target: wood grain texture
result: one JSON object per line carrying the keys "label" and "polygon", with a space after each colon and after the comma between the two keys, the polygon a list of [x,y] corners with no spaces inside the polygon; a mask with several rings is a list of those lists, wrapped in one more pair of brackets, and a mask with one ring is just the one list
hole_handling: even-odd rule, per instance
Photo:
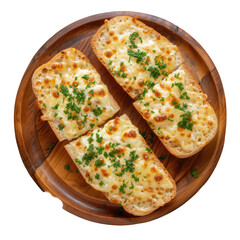
{"label": "wood grain texture", "polygon": [[[73,23],[61,30],[45,43],[35,55],[29,65],[21,81],[15,103],[15,131],[17,142],[21,156],[26,168],[33,179],[43,191],[47,191],[62,201],[64,209],[80,217],[100,223],[121,225],[122,224],[134,224],[149,221],[163,216],[184,204],[189,199],[201,188],[211,175],[220,157],[224,143],[226,124],[226,105],[223,87],[218,72],[210,58],[203,48],[188,34],[177,26],[167,21],[157,17],[137,12],[109,12],[88,17]],[[64,148],[67,141],[59,143],[47,122],[40,121],[41,112],[35,106],[35,99],[32,89],[31,78],[33,73],[39,66],[48,61],[61,50],[70,47],[75,47],[85,54],[100,74],[104,83],[108,86],[109,90],[121,108],[117,115],[127,114],[133,123],[142,131],[146,131],[148,138],[151,138],[152,131],[144,120],[138,113],[132,105],[133,101],[122,89],[97,59],[90,46],[91,38],[106,19],[121,15],[138,16],[139,20],[152,27],[178,46],[190,71],[198,78],[204,91],[209,97],[209,101],[215,111],[219,121],[218,133],[212,142],[196,155],[185,159],[178,159],[168,153],[157,137],[153,135],[153,143],[148,142],[157,156],[163,155],[167,156],[162,162],[177,183],[177,196],[171,202],[146,216],[136,217],[125,212],[118,206],[109,202],[101,193],[96,191],[87,184],[77,170]],[[191,174],[192,169],[198,169],[199,177],[194,179]],[[70,169],[65,169],[67,163]]]}

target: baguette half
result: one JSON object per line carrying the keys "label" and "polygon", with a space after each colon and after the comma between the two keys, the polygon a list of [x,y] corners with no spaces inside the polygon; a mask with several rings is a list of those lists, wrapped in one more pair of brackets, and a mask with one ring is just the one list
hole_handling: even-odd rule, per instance
{"label": "baguette half", "polygon": [[183,59],[177,46],[174,45],[163,36],[137,19],[127,16],[120,16],[105,21],[104,25],[100,27],[96,34],[93,37],[91,43],[93,50],[98,58],[115,79],[132,98],[134,99],[144,92],[144,89],[152,85],[157,83],[169,73],[178,68],[183,61]]}
{"label": "baguette half", "polygon": [[111,202],[122,205],[125,210],[130,213],[137,216],[142,216],[150,213],[171,200],[176,194],[176,184],[165,168],[148,146],[136,127],[131,122],[127,115],[122,115],[121,117],[117,117],[105,124],[103,128],[96,129],[86,135],[88,136],[83,136],[65,146],[67,151],[75,163],[87,183],[97,190],[102,192]]}
{"label": "baguette half", "polygon": [[97,126],[102,124],[108,119],[112,117],[120,108],[109,92],[107,86],[101,81],[101,77],[84,54],[78,50],[73,48],[69,48],[64,50],[63,50],[56,55],[47,63],[39,67],[34,73],[32,79],[32,87],[39,107],[43,113],[41,117],[42,120],[47,120],[49,124],[60,141],[66,139],[70,140],[83,134]]}
{"label": "baguette half", "polygon": [[203,93],[198,80],[196,80],[183,64],[179,68],[158,84],[141,96],[139,100],[133,104],[138,111],[148,123],[151,128],[171,154],[172,154],[179,158],[184,158],[189,157],[197,153],[213,139],[217,132],[218,125],[218,121],[214,110],[207,100],[207,95]]}

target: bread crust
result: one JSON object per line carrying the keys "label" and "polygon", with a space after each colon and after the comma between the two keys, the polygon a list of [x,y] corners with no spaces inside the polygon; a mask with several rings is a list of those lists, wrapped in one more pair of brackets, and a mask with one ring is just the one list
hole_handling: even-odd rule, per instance
{"label": "bread crust", "polygon": [[[105,24],[101,26],[92,38],[91,42],[91,46],[95,54],[100,61],[105,67],[115,80],[118,82],[114,75],[112,73],[109,69],[108,65],[105,62],[102,57],[103,53],[100,51],[100,47],[99,42],[98,40],[101,35],[103,32],[108,30],[107,25],[106,23],[109,22],[114,23],[112,22],[116,22],[119,20],[124,20],[131,19],[133,20],[135,25],[143,28],[147,30],[156,37],[161,36],[161,39],[165,42],[169,43],[169,40],[163,36],[155,30],[153,28],[149,27],[142,22],[138,20],[137,21],[137,17],[123,16],[119,16],[113,18],[108,21],[109,20],[105,20]],[[130,92],[123,88],[126,93],[133,99],[135,99],[142,93],[139,93],[139,91],[134,92]],[[184,62],[183,58],[179,50],[177,53],[177,56],[180,62]]]}
{"label": "bread crust", "polygon": [[[173,189],[171,193],[171,196],[165,196],[164,201],[164,203],[160,206],[150,208],[144,211],[145,210],[142,211],[136,208],[134,204],[126,204],[122,206],[127,212],[137,216],[143,216],[149,214],[167,203],[176,196],[176,192],[177,190],[175,181],[173,179],[168,172],[164,166],[154,154],[154,161],[157,166],[163,169],[164,172],[173,185]],[[64,146],[67,151],[82,175],[86,182],[87,183],[88,183],[88,179],[86,176],[86,172],[73,160],[77,158],[76,157],[74,153],[74,150],[70,144],[68,144]],[[116,203],[116,199],[112,197],[110,193],[106,192],[104,192],[95,187],[91,185],[95,190],[100,191],[102,192],[107,199],[111,202]],[[141,135],[140,137],[141,141],[145,144],[147,145],[146,141],[145,140]],[[130,120],[126,114],[125,114],[121,117],[129,120]]]}
{"label": "bread crust", "polygon": [[[57,59],[61,57],[63,51],[64,52],[72,51],[76,52],[83,58],[84,56],[86,62],[88,63],[90,69],[91,69],[97,72],[87,57],[80,51],[74,48],[67,48],[69,49],[65,49],[56,54],[51,60],[37,68],[34,73],[32,77],[32,88],[35,95],[38,100],[38,89],[36,85],[38,75],[42,72],[43,69],[48,67],[48,66],[52,65],[52,63],[56,62]],[[58,125],[60,123],[56,120],[48,120],[48,122],[50,126],[54,132],[57,137],[59,141],[62,141],[68,138],[64,136],[64,134],[58,129]],[[108,92],[110,98],[110,102],[111,104],[114,108],[116,112],[120,110],[120,108],[116,101],[114,99],[112,95]],[[105,86],[106,86],[101,79],[100,83]],[[41,119],[44,120],[46,119]]]}
{"label": "bread crust", "polygon": [[[194,155],[203,149],[208,143],[212,141],[212,140],[215,136],[217,132],[218,124],[217,116],[216,115],[214,110],[215,121],[215,125],[213,130],[214,134],[207,140],[204,146],[199,147],[188,153],[182,153],[178,151],[176,151],[168,145],[166,141],[159,136],[157,134],[157,136],[164,146],[170,153],[178,158],[185,158],[190,157]],[[201,93],[203,92],[201,87],[199,81],[196,80],[184,64],[183,64],[178,68],[184,70],[187,76],[191,81],[191,84]],[[143,114],[141,113],[139,105],[138,106],[137,102],[134,102],[133,104],[135,108],[139,113],[144,118]],[[208,105],[209,105],[212,107],[210,103],[207,100]]]}

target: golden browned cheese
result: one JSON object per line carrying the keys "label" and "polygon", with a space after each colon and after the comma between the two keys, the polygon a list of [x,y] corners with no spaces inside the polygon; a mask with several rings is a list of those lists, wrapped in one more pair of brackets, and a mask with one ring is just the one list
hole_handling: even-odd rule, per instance
{"label": "golden browned cheese", "polygon": [[49,62],[35,71],[33,78],[33,86],[34,92],[38,100],[38,104],[43,113],[42,120],[54,121],[55,124],[59,131],[63,134],[64,138],[71,139],[75,138],[91,129],[103,123],[117,112],[119,108],[113,101],[108,91],[107,86],[102,83],[100,75],[98,73],[83,54],[76,49],[72,48],[61,51]]}
{"label": "golden browned cheese", "polygon": [[[127,116],[124,115],[108,122],[103,128],[95,129],[87,136],[83,136],[69,144],[67,148],[75,163],[89,184],[96,189],[105,193],[110,201],[121,204],[123,207],[132,205],[135,209],[136,215],[143,215],[154,210],[169,201],[175,196],[176,190],[175,183],[149,147],[146,144],[136,127],[132,124]],[[114,134],[109,130],[115,129]]]}
{"label": "golden browned cheese", "polygon": [[178,67],[182,62],[182,58],[177,46],[173,44],[164,37],[135,18],[124,16],[105,21],[105,26],[101,28],[93,38],[93,48],[100,60],[101,60],[117,81],[129,94],[134,99],[144,91],[144,88],[149,88],[150,83],[157,83]]}
{"label": "golden browned cheese", "polygon": [[159,138],[163,140],[172,151],[172,154],[179,156],[187,156],[198,149],[200,149],[208,143],[212,138],[215,135],[218,123],[216,115],[212,107],[207,100],[207,95],[202,92],[199,85],[195,81],[186,69],[186,68],[182,66],[177,70],[175,71],[140,97],[138,101],[134,103],[135,106],[142,115],[147,121],[152,129]]}

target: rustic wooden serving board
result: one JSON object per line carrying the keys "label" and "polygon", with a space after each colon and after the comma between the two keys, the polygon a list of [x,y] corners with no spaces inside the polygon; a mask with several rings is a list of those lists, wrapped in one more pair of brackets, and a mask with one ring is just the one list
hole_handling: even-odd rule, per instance
{"label": "rustic wooden serving board", "polygon": [[[62,201],[64,209],[80,217],[100,223],[121,225],[145,222],[161,217],[181,206],[199,190],[208,179],[215,168],[221,154],[224,142],[226,125],[226,109],[224,91],[218,72],[210,58],[203,48],[187,33],[172,23],[157,17],[141,13],[131,12],[109,12],[88,17],[73,23],[61,30],[46,42],[35,55],[29,65],[22,79],[16,99],[15,108],[15,130],[18,147],[24,164],[32,178],[43,191],[47,191]],[[117,205],[110,203],[101,193],[96,191],[85,182],[64,148],[67,141],[59,142],[47,122],[40,121],[41,112],[35,106],[35,97],[32,90],[31,77],[36,68],[50,60],[54,55],[65,48],[74,47],[83,52],[90,60],[102,77],[103,81],[108,87],[121,109],[117,115],[127,114],[135,125],[142,131],[146,131],[148,138],[152,138],[152,132],[145,120],[141,117],[132,105],[133,101],[116,82],[98,60],[91,49],[90,42],[91,38],[106,19],[122,15],[138,16],[139,20],[152,27],[178,46],[189,69],[199,78],[204,92],[208,94],[209,100],[218,116],[219,124],[218,132],[213,141],[197,154],[185,159],[177,159],[168,152],[154,134],[153,143],[148,142],[158,157],[163,154],[167,156],[162,162],[177,183],[177,195],[171,202],[146,216],[136,217],[125,212]],[[198,169],[199,177],[195,179],[191,174],[192,169]]]}

